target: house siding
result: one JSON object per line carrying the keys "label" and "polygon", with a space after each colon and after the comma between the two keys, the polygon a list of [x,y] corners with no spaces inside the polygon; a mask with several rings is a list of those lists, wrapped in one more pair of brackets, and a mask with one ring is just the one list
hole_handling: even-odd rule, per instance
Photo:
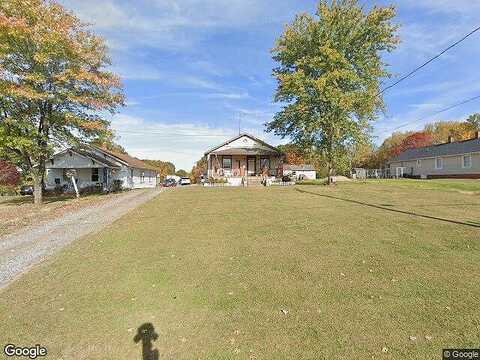
{"label": "house siding", "polygon": [[435,158],[429,158],[419,159],[421,162],[421,166],[417,168],[417,160],[401,161],[391,162],[390,165],[391,173],[396,175],[396,168],[400,167],[404,167],[406,173],[410,173],[410,169],[413,169],[412,175],[417,177],[446,177],[450,176],[455,177],[461,177],[463,174],[466,177],[470,177],[473,175],[480,175],[480,153],[464,154],[466,155],[471,155],[472,163],[471,168],[463,168],[462,165],[464,155],[440,156],[443,161],[443,165],[442,169],[435,169]]}
{"label": "house siding", "polygon": [[[55,179],[60,177],[60,186],[72,184],[70,179],[64,179],[64,169],[76,169],[76,174],[77,184],[79,188],[104,184],[103,172],[104,166],[100,164],[94,159],[72,152],[67,151],[53,156],[53,162],[47,161],[46,188],[51,189],[56,188]],[[118,168],[112,170],[109,180],[121,180],[123,188],[127,189],[142,188],[152,188],[156,186],[156,181],[157,175],[154,170],[142,169],[127,166],[111,156],[95,151],[96,156],[117,164]],[[95,182],[91,182],[92,168],[99,168],[99,180]]]}

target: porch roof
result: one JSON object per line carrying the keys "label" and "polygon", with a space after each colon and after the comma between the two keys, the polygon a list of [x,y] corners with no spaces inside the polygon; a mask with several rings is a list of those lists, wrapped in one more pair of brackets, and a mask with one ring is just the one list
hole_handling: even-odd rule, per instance
{"label": "porch roof", "polygon": [[279,155],[278,151],[262,148],[244,147],[246,148],[233,148],[215,151],[213,151],[209,154],[214,155],[243,155],[247,156],[256,155]]}

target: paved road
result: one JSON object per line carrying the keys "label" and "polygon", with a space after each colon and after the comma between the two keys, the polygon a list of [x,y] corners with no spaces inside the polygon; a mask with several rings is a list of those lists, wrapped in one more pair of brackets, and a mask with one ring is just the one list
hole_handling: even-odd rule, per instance
{"label": "paved road", "polygon": [[44,224],[27,228],[15,233],[0,238],[0,289],[4,288],[24,272],[73,241],[83,236],[100,230],[131,210],[158,195],[162,190],[159,188],[155,189],[135,190],[107,200],[105,202],[81,209]]}

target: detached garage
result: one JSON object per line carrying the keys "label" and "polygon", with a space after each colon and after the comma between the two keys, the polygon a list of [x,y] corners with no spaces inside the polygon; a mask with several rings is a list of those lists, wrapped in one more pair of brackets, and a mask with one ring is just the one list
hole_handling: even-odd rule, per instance
{"label": "detached garage", "polygon": [[307,164],[300,165],[296,165],[284,164],[283,167],[283,174],[289,176],[293,177],[299,180],[315,180],[316,178],[316,171],[312,165],[305,165]]}

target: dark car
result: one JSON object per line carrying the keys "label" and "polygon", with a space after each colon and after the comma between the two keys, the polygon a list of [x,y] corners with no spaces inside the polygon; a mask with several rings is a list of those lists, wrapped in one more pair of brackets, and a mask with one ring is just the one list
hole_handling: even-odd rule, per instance
{"label": "dark car", "polygon": [[20,188],[20,194],[23,195],[33,195],[34,189],[32,185],[25,185]]}
{"label": "dark car", "polygon": [[173,187],[177,186],[177,184],[175,180],[176,179],[170,178],[169,179],[165,179],[162,185],[164,187]]}

